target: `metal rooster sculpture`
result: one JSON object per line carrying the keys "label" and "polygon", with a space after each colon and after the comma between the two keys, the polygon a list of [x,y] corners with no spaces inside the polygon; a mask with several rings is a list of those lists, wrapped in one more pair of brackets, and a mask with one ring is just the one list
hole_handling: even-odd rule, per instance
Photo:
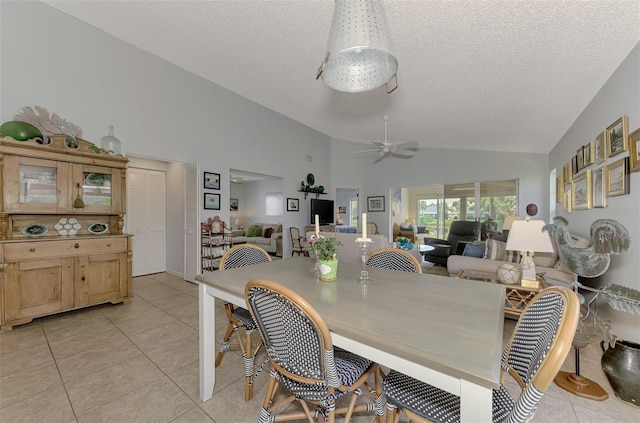
{"label": "metal rooster sculpture", "polygon": [[610,254],[628,253],[630,246],[630,235],[626,228],[615,220],[609,219],[599,219],[593,222],[590,229],[591,245],[586,248],[579,248],[574,243],[568,229],[568,222],[566,218],[559,216],[554,218],[554,222],[544,226],[542,230],[547,231],[556,240],[559,258],[565,267],[573,273],[583,277],[594,278],[605,273],[610,266]]}
{"label": "metal rooster sculpture", "polygon": [[[591,312],[590,308],[591,302],[596,300],[600,292],[605,293],[608,302],[610,298],[619,300],[617,293],[618,288],[624,289],[624,293],[634,291],[618,285],[608,285],[605,289],[599,290],[583,286],[578,280],[578,276],[594,278],[605,273],[610,266],[610,254],[619,254],[628,252],[630,247],[630,236],[626,228],[616,221],[609,219],[600,219],[593,222],[590,229],[591,243],[589,247],[581,248],[575,245],[567,227],[569,222],[563,217],[555,217],[553,223],[543,227],[556,241],[560,261],[570,271],[574,273],[574,281],[572,285],[577,294],[579,287],[597,293],[587,306],[587,313],[583,316],[583,320],[587,318]],[[554,379],[555,383],[562,388],[578,396],[589,399],[601,401],[608,398],[608,393],[598,384],[580,374],[580,349],[588,345],[588,337],[579,329],[574,338],[573,343],[575,350],[575,373],[560,371]],[[615,344],[615,336],[610,332],[608,324],[603,329],[607,338],[612,337]],[[634,298],[623,298],[622,302],[625,309],[627,305],[635,302]],[[593,316],[597,325],[597,316]],[[583,328],[584,320],[579,327]]]}

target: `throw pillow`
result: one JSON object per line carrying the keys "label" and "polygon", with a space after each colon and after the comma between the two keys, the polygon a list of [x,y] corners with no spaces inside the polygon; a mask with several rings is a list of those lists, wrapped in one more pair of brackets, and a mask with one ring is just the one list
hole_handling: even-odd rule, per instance
{"label": "throw pillow", "polygon": [[480,258],[483,258],[485,250],[485,243],[483,242],[481,243],[468,243],[465,247],[462,255],[465,256]]}
{"label": "throw pillow", "polygon": [[266,238],[271,238],[271,236],[273,232],[273,228],[266,228],[268,229],[264,229],[263,233],[263,237]]}
{"label": "throw pillow", "polygon": [[517,263],[520,261],[520,257],[519,252],[512,251],[510,250],[506,250],[506,242],[498,241],[493,239],[489,239],[486,241],[486,245],[484,258],[493,260],[510,262]]}
{"label": "throw pillow", "polygon": [[247,229],[246,236],[249,237],[260,237],[261,235],[262,227],[258,225],[253,225],[255,226],[251,226]]}

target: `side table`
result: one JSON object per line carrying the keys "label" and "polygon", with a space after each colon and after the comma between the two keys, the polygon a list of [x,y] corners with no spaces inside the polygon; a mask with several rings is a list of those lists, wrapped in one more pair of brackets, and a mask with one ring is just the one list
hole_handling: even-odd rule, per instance
{"label": "side table", "polygon": [[[544,280],[538,276],[537,278],[541,288],[534,288],[524,287],[518,284],[502,284],[506,287],[505,294],[505,316],[513,317],[518,319],[526,306],[530,303],[534,296],[547,286]],[[491,283],[498,283],[496,273],[492,272],[470,269],[462,269],[457,276],[460,279],[476,280]]]}

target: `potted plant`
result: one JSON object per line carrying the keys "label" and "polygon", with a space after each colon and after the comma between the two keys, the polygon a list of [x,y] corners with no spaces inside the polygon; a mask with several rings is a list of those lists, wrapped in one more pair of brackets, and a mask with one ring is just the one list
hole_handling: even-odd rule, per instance
{"label": "potted plant", "polygon": [[337,248],[335,247],[343,245],[335,236],[327,237],[321,234],[316,234],[311,237],[308,243],[315,255],[318,262],[319,278],[324,281],[333,281],[337,279],[338,259],[336,254]]}

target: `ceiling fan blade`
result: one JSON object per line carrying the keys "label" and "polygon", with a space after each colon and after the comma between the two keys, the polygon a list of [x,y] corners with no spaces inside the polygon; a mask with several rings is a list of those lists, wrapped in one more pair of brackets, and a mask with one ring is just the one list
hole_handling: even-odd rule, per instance
{"label": "ceiling fan blade", "polygon": [[378,148],[374,148],[376,149],[371,149],[356,151],[353,152],[354,154],[359,153],[375,152],[379,152],[381,150]]}
{"label": "ceiling fan blade", "polygon": [[396,147],[398,149],[417,149],[418,146],[419,148],[419,143],[415,142],[408,142],[397,144]]}
{"label": "ceiling fan blade", "polygon": [[372,145],[373,144],[381,148],[382,148],[389,145],[384,142],[376,141],[372,141]]}
{"label": "ceiling fan blade", "polygon": [[408,151],[401,149],[396,149],[392,151],[392,154],[400,156],[409,157],[413,157],[414,153],[410,151]]}

